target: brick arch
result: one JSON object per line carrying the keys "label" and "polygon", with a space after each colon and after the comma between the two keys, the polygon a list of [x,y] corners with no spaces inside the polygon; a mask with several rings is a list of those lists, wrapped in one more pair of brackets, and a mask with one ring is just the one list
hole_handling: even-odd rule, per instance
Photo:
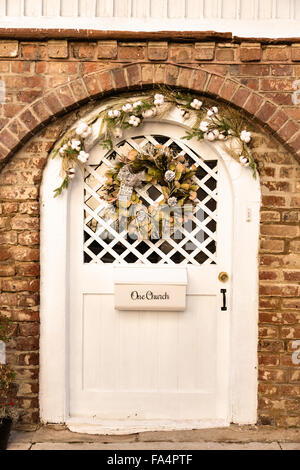
{"label": "brick arch", "polygon": [[52,89],[43,96],[33,102],[10,121],[0,132],[0,161],[2,165],[28,140],[55,117],[60,116],[82,105],[113,93],[142,89],[164,84],[168,86],[186,88],[193,92],[210,96],[216,99],[220,99],[244,111],[253,119],[263,125],[283,143],[295,156],[300,162],[300,125],[288,116],[284,109],[257,92],[239,82],[213,72],[191,66],[174,65],[170,63],[156,64],[145,62],[140,62],[135,64],[120,65],[97,72],[93,72]]}

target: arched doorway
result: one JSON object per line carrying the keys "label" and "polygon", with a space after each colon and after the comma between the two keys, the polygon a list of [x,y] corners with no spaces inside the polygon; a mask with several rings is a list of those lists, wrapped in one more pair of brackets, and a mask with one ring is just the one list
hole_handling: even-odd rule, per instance
{"label": "arched doorway", "polygon": [[[152,429],[181,429],[227,425],[231,422],[252,423],[256,422],[257,292],[257,255],[260,193],[258,184],[247,169],[241,168],[219,144],[191,141],[188,145],[181,139],[185,129],[171,112],[160,121],[147,122],[137,130],[128,131],[125,137],[126,145],[138,148],[150,141],[164,145],[178,145],[199,167],[198,180],[202,213],[191,233],[183,233],[181,240],[136,241],[132,242],[113,233],[108,243],[101,238],[100,200],[99,196],[101,167],[107,158],[107,152],[93,144],[87,174],[77,176],[70,193],[56,199],[51,198],[58,163],[51,159],[45,172],[42,193],[42,291],[41,362],[41,416],[44,421],[68,423],[69,429],[92,432],[133,432]],[[124,312],[113,309],[115,265],[125,265],[129,276],[139,269],[175,270],[182,266],[188,273],[187,307],[184,312]],[[229,280],[225,287],[217,278],[220,271],[228,272]],[[222,309],[224,299],[222,290],[226,287],[227,310]],[[154,200],[153,188],[148,188],[147,198]]]}

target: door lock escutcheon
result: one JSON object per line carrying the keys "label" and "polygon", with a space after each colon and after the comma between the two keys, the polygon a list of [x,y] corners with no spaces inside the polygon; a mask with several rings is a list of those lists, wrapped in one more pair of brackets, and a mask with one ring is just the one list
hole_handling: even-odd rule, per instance
{"label": "door lock escutcheon", "polygon": [[229,276],[228,273],[224,272],[220,272],[218,276],[219,281],[224,283],[228,281],[229,280]]}

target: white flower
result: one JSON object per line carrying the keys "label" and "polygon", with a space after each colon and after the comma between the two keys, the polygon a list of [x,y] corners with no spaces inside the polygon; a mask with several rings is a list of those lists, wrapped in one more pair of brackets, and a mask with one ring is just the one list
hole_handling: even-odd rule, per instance
{"label": "white flower", "polygon": [[83,163],[87,163],[85,162],[87,161],[89,157],[89,153],[86,152],[82,150],[79,154],[77,158]]}
{"label": "white flower", "polygon": [[214,106],[207,111],[207,116],[212,117],[210,116],[214,116],[213,115],[218,113],[218,108],[215,106]]}
{"label": "white flower", "polygon": [[140,118],[133,115],[131,115],[129,119],[129,121],[128,121],[131,126],[136,127],[140,124],[141,120]]}
{"label": "white flower", "polygon": [[242,155],[240,157],[240,162],[243,166],[248,167],[250,163],[249,159],[246,157]]}
{"label": "white flower", "polygon": [[71,142],[71,146],[73,150],[80,151],[81,146],[81,142],[78,140],[73,139]]}
{"label": "white flower", "polygon": [[243,142],[248,143],[250,142],[251,138],[251,132],[247,132],[246,130],[243,130],[240,135],[240,138]]}
{"label": "white flower", "polygon": [[206,121],[201,121],[200,125],[199,127],[201,131],[205,132],[209,131],[208,130],[209,123]]}
{"label": "white flower", "polygon": [[126,113],[127,113],[131,112],[133,108],[131,104],[130,103],[126,103],[126,104],[122,106],[122,110]]}
{"label": "white flower", "polygon": [[82,134],[86,132],[89,127],[85,122],[80,122],[77,128],[76,129],[76,134],[80,136],[82,136]]}
{"label": "white flower", "polygon": [[59,151],[60,155],[64,155],[65,152],[68,147],[67,143],[66,145],[65,143],[60,149]]}
{"label": "white flower", "polygon": [[142,102],[140,101],[135,102],[133,103],[133,107],[134,109],[140,106],[142,106]]}
{"label": "white flower", "polygon": [[216,138],[216,136],[213,131],[209,132],[204,134],[204,138],[210,141],[214,141]]}
{"label": "white flower", "polygon": [[155,116],[156,114],[156,110],[155,108],[151,108],[149,109],[148,109],[144,111],[143,110],[142,116],[145,118],[150,118]]}
{"label": "white flower", "polygon": [[165,99],[164,95],[160,94],[158,94],[158,93],[154,95],[154,105],[157,106],[164,104]]}
{"label": "white flower", "polygon": [[190,105],[193,108],[197,110],[199,110],[201,108],[202,104],[202,102],[201,101],[197,99],[193,99],[193,100]]}
{"label": "white flower", "polygon": [[175,206],[177,203],[177,198],[175,197],[170,197],[167,201],[168,205],[171,206]]}
{"label": "white flower", "polygon": [[168,182],[170,182],[174,180],[175,178],[175,172],[171,170],[167,170],[164,175],[165,180]]}
{"label": "white flower", "polygon": [[120,115],[120,111],[115,109],[115,110],[112,109],[108,111],[108,116],[112,119],[118,118]]}
{"label": "white flower", "polygon": [[113,134],[115,138],[122,138],[123,134],[122,129],[119,127],[115,127],[117,128],[113,129]]}

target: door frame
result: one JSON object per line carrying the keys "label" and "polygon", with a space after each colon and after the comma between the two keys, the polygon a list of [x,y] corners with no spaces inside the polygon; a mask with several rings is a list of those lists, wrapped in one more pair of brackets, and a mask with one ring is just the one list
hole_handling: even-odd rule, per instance
{"label": "door frame", "polygon": [[[221,142],[208,142],[224,163],[232,186],[233,208],[232,308],[230,330],[230,380],[231,414],[229,422],[240,424],[254,424],[257,420],[257,353],[258,331],[258,251],[260,216],[260,188],[259,179],[254,179],[250,170],[243,167],[230,156]],[[68,333],[69,301],[68,297],[70,285],[69,277],[68,230],[69,204],[69,189],[57,198],[53,198],[53,190],[57,185],[60,169],[60,158],[49,158],[43,174],[41,189],[41,282],[40,289],[41,297],[40,320],[40,418],[43,423],[65,423],[68,419],[68,358],[69,344]],[[179,113],[171,110],[162,120],[186,127]],[[97,114],[106,103],[92,112]],[[96,142],[90,142],[91,147]]]}

